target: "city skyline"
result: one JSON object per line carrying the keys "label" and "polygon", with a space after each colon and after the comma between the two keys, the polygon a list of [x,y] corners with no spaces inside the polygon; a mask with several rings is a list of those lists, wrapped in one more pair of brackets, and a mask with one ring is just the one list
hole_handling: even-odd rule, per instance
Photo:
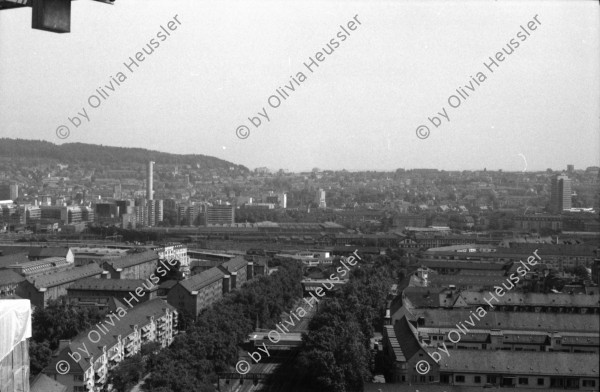
{"label": "city skyline", "polygon": [[[397,170],[407,170],[432,169],[442,171],[482,171],[486,170],[491,172],[500,171],[508,173],[528,172],[533,173],[540,172],[544,172],[550,169],[555,172],[564,172],[568,174],[569,168],[572,164],[568,162],[562,163],[562,167],[552,167],[533,169],[521,157],[523,164],[523,170],[507,170],[503,168],[492,168],[488,167],[470,168],[459,168],[455,169],[429,166],[418,166],[412,167],[408,166],[402,167],[395,167],[387,169],[377,170],[366,168],[361,168],[349,170],[344,168],[336,169],[316,166],[300,168],[299,170],[293,170],[282,167],[269,167],[264,165],[260,165],[252,167],[248,166],[243,163],[226,159],[222,157],[203,154],[189,154],[192,155],[201,155],[226,161],[232,164],[245,166],[250,170],[254,170],[266,168],[273,173],[275,173],[281,170],[292,173],[297,173],[312,172],[315,168],[321,171],[333,171],[364,172],[368,171],[381,172],[393,172]],[[166,153],[176,155],[189,155],[187,154],[182,154],[156,149],[145,149],[150,153]],[[576,173],[579,169],[583,171],[589,167],[600,167],[599,165],[586,164],[580,167],[575,164],[573,169]],[[97,145],[97,146],[124,148],[142,148],[138,146],[118,146],[106,144]],[[148,174],[148,166],[145,169]],[[155,165],[157,162],[152,161]],[[27,139],[19,139],[22,140],[29,140]]]}
{"label": "city skyline", "polygon": [[396,392],[402,390],[437,392],[600,390],[600,65],[600,8],[597,0],[516,1],[512,0],[209,1],[187,0],[0,0],[0,392],[267,392]]}
{"label": "city skyline", "polygon": [[[453,170],[484,168],[523,171],[525,157],[529,170],[543,170],[569,163],[579,167],[600,165],[600,101],[598,8],[594,2],[469,2],[457,8],[452,2],[344,3],[327,2],[315,4],[257,2],[250,4],[172,1],[147,7],[134,0],[107,7],[97,2],[74,2],[70,34],[54,34],[30,29],[30,9],[15,9],[0,13],[1,36],[19,36],[19,40],[0,40],[0,99],[2,136],[40,139],[56,142],[82,142],[154,149],[183,154],[196,153],[213,156],[250,167],[283,167],[295,171],[324,166],[336,170],[392,170],[399,167],[438,167]],[[236,137],[236,126],[250,126],[250,136],[243,140]],[[414,132],[421,125],[428,125],[432,134],[421,140]],[[70,126],[70,135],[64,141],[56,136],[59,126]],[[248,120],[263,119],[258,129]],[[323,50],[327,53],[321,63],[316,59]],[[501,62],[495,58],[512,50]],[[522,27],[527,40],[518,39]],[[119,21],[108,27],[105,20]]]}

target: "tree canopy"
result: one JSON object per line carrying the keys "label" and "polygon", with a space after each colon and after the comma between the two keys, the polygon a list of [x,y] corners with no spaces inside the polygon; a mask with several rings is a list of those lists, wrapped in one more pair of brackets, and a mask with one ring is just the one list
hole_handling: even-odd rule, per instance
{"label": "tree canopy", "polygon": [[181,391],[199,392],[212,391],[217,380],[217,373],[231,371],[238,359],[238,347],[254,329],[256,323],[263,328],[274,326],[283,312],[287,311],[302,294],[301,280],[302,272],[300,265],[295,263],[288,263],[279,267],[278,271],[270,276],[262,276],[247,283],[201,313],[196,321],[190,324],[184,333],[178,336],[172,345],[149,359],[149,369],[151,373],[144,383],[145,390],[150,391],[176,392]]}

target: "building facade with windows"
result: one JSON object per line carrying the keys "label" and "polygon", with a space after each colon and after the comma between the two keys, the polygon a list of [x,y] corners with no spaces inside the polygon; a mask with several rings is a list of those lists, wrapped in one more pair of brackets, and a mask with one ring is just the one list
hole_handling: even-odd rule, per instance
{"label": "building facade with windows", "polygon": [[205,225],[218,224],[233,224],[235,221],[235,210],[234,206],[230,205],[221,205],[215,205],[206,207],[205,220]]}
{"label": "building facade with windows", "polygon": [[[62,340],[57,351],[53,355],[49,364],[42,372],[49,377],[67,387],[67,392],[78,392],[101,391],[107,384],[109,371],[125,359],[133,356],[140,352],[142,345],[152,342],[158,342],[163,348],[171,345],[177,333],[178,321],[178,313],[174,308],[161,299],[154,299],[131,309],[120,308],[110,319],[106,318],[102,325],[110,332],[103,335],[97,332],[97,328],[86,331],[78,335],[73,340]],[[57,364],[61,361],[66,361],[69,365],[68,373],[62,374],[57,371]]]}
{"label": "building facade with windows", "polygon": [[97,264],[90,264],[85,266],[73,268],[65,271],[44,275],[30,276],[18,286],[16,293],[19,297],[29,299],[33,307],[45,307],[49,300],[54,300],[59,297],[67,294],[67,288],[78,280],[86,278],[99,278],[106,274]]}
{"label": "building facade with windows", "polygon": [[128,254],[124,256],[103,262],[103,269],[108,272],[110,279],[148,279],[155,272],[158,267],[159,255],[154,251],[150,250],[144,252],[132,254]]}
{"label": "building facade with windows", "polygon": [[562,211],[571,209],[572,205],[572,181],[567,175],[561,174],[552,179],[551,188],[551,192],[550,209],[553,213],[558,214],[562,213]]}
{"label": "building facade with windows", "polygon": [[255,276],[254,263],[249,263],[242,257],[236,257],[218,266],[211,268],[189,278],[181,281],[171,288],[168,294],[168,301],[171,305],[183,310],[195,317],[204,309],[221,299],[225,293],[226,294],[238,288],[245,282]]}

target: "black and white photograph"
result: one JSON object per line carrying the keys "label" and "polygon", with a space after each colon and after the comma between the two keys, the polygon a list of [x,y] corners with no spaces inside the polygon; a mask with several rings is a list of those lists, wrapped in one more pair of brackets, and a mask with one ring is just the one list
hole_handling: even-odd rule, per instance
{"label": "black and white photograph", "polygon": [[591,0],[0,0],[0,392],[549,392],[600,391],[600,2]]}

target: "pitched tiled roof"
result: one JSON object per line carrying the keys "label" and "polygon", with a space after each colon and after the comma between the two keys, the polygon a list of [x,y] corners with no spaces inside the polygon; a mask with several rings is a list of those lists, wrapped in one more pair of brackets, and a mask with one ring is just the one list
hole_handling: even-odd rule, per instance
{"label": "pitched tiled roof", "polygon": [[[490,332],[483,330],[477,330],[469,329],[470,332],[462,334],[460,342],[477,343],[490,343]],[[434,335],[442,334],[446,335],[449,331],[449,328],[418,328],[419,336],[423,338],[427,336]],[[546,340],[546,334],[542,337]]]}
{"label": "pitched tiled roof", "polygon": [[[528,273],[538,272],[541,272],[546,269],[549,269],[548,265],[542,262],[538,262],[538,263],[534,265],[528,267],[532,270]],[[513,262],[512,264],[506,273],[507,276],[511,274],[512,273],[516,273],[518,268],[522,266],[522,264],[518,262]]]}
{"label": "pitched tiled roof", "polygon": [[491,270],[487,269],[483,270],[483,269],[479,270],[471,269],[460,269],[462,270],[458,270],[455,276],[467,275],[490,276],[502,276],[509,275],[505,270],[501,269]]}
{"label": "pitched tiled roof", "polygon": [[403,294],[406,298],[413,306],[417,308],[432,307],[439,307],[440,303],[439,294],[447,288],[440,287],[407,287],[403,292]]}
{"label": "pitched tiled roof", "polygon": [[259,256],[255,256],[253,259],[249,260],[248,261],[253,263],[255,267],[257,266],[261,266],[266,267],[268,264],[268,258]]}
{"label": "pitched tiled roof", "polygon": [[[547,306],[600,307],[600,295],[584,295],[582,294],[576,295],[557,293],[546,294],[538,293],[530,293],[508,292],[505,291],[502,297],[494,294],[498,300],[491,299],[492,305],[511,305],[534,306]],[[484,298],[490,299],[492,295],[488,292],[463,291],[459,294],[469,305],[488,305]]]}
{"label": "pitched tiled roof", "polygon": [[25,280],[25,278],[12,270],[4,270],[0,271],[0,286],[5,285],[12,284],[16,284],[21,282]]}
{"label": "pitched tiled roof", "polygon": [[226,269],[230,272],[234,272],[246,267],[247,266],[247,262],[242,256],[238,256],[234,258],[221,264],[221,268],[222,267]]}
{"label": "pitched tiled roof", "polygon": [[126,309],[126,306],[116,298],[114,297],[110,297],[108,302],[107,305],[109,311],[113,312],[117,312],[117,309],[120,308]]}
{"label": "pitched tiled roof", "polygon": [[13,268],[17,266],[24,269],[30,268],[34,268],[40,266],[56,267],[65,266],[73,266],[73,263],[69,263],[64,256],[62,257],[49,257],[38,260],[15,263],[7,267]]}
{"label": "pitched tiled roof", "polygon": [[399,343],[401,351],[404,357],[407,361],[424,348],[419,343],[417,336],[417,332],[415,328],[411,325],[405,317],[404,317],[394,324],[393,328],[395,337]]}
{"label": "pitched tiled roof", "polygon": [[96,264],[89,264],[84,266],[74,268],[69,270],[46,275],[35,276],[27,278],[37,289],[48,288],[86,278],[93,276],[102,274],[103,270]]}
{"label": "pitched tiled roof", "polygon": [[394,327],[391,325],[384,325],[384,332],[387,337],[389,346],[391,347],[394,353],[395,360],[405,362],[406,360],[394,331]]}
{"label": "pitched tiled roof", "polygon": [[[140,279],[104,279],[86,278],[78,281],[71,285],[68,290],[88,290],[111,291],[135,291],[138,287],[142,287],[146,291],[152,291],[158,289],[158,285],[153,285],[151,281]],[[154,286],[149,290],[146,288],[152,286]]]}
{"label": "pitched tiled roof", "polygon": [[166,281],[165,281],[159,285],[159,289],[164,289],[168,290],[175,286],[178,282],[177,280],[168,280]]}
{"label": "pitched tiled roof", "polygon": [[390,317],[394,317],[399,319],[405,316],[411,321],[415,318],[407,307],[408,306],[403,306],[402,300],[402,296],[400,295],[395,297],[392,301],[389,302],[389,308],[390,314],[389,312]]}
{"label": "pitched tiled roof", "polygon": [[[515,330],[573,332],[600,332],[600,318],[595,314],[559,313],[513,312],[490,311],[482,318],[478,322],[474,317],[472,318],[476,324],[475,328],[482,329],[494,329]],[[423,327],[446,327],[455,328],[456,324],[465,320],[469,320],[471,314],[470,310],[448,309],[414,309],[412,312],[415,318],[423,317],[424,321]]]}
{"label": "pitched tiled roof", "polygon": [[469,262],[437,260],[421,260],[423,261],[418,261],[419,265],[423,265],[430,268],[438,268],[461,269],[484,270],[502,270],[507,268],[509,264],[507,263],[500,263],[478,262]]}
{"label": "pitched tiled roof", "polygon": [[156,252],[152,251],[145,251],[145,252],[133,254],[129,254],[125,256],[106,261],[106,263],[110,265],[115,269],[121,268],[125,268],[148,262],[153,261],[158,261],[158,256]]}
{"label": "pitched tiled roof", "polygon": [[433,273],[428,276],[429,285],[433,287],[448,287],[449,285],[462,286],[489,286],[500,285],[506,281],[506,277],[499,275],[494,276],[482,275],[470,275],[466,274],[454,275],[448,275]]}
{"label": "pitched tiled roof", "polygon": [[[483,392],[488,391],[492,392],[505,391],[509,391],[507,389],[499,387],[495,387],[492,389],[483,389],[481,385],[477,386],[454,385],[448,384],[420,384],[417,386],[404,388],[399,386],[399,384],[377,382],[373,383],[365,382],[363,392],[396,392],[403,391],[436,392]],[[517,390],[520,392],[538,392],[542,391],[551,392],[565,392],[565,389],[544,387],[544,389],[540,389],[539,387],[532,387],[526,388],[520,385]]]}
{"label": "pitched tiled roof", "polygon": [[191,268],[200,267],[207,267],[209,268],[214,267],[219,265],[223,262],[222,261],[212,260],[193,260],[190,265]]}
{"label": "pitched tiled roof", "polygon": [[545,255],[549,255],[554,256],[558,255],[567,256],[587,256],[594,257],[594,251],[598,246],[580,245],[550,244],[523,244],[511,243],[511,248],[498,248],[498,254],[516,255],[523,254],[530,254],[537,249],[542,261]]}
{"label": "pitched tiled roof", "polygon": [[223,279],[225,274],[217,267],[212,267],[214,268],[209,269],[180,282],[181,286],[185,288],[189,292],[196,291],[206,286],[219,280]]}
{"label": "pitched tiled roof", "polygon": [[585,377],[598,378],[598,354],[553,352],[497,351],[491,353],[485,350],[449,350],[449,355],[442,355],[439,364],[441,372],[452,372],[493,374],[536,375],[549,375],[556,376],[560,375],[576,377]]}
{"label": "pitched tiled roof", "polygon": [[64,385],[54,380],[42,373],[40,373],[31,384],[30,392],[66,392],[68,388]]}
{"label": "pitched tiled roof", "polygon": [[0,269],[2,269],[14,264],[24,263],[29,262],[29,260],[27,256],[27,253],[15,253],[13,254],[12,254],[0,257]]}

